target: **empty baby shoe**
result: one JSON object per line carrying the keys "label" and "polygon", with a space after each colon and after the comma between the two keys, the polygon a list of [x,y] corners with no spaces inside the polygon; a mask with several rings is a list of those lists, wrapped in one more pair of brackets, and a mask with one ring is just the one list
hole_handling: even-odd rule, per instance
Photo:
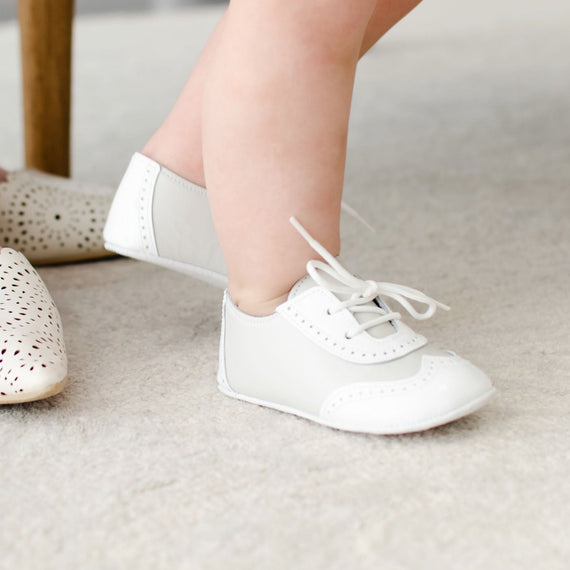
{"label": "empty baby shoe", "polygon": [[8,172],[6,181],[0,183],[0,246],[8,247],[21,251],[35,265],[66,262],[106,257],[111,254],[104,248],[103,237],[103,229],[114,191],[109,188],[88,184],[79,183],[72,180],[31,170]]}
{"label": "empty baby shoe", "polygon": [[0,404],[11,404],[28,402],[45,398],[59,393],[65,386],[67,379],[67,361],[59,313],[43,281],[22,253],[4,247],[0,249]]}

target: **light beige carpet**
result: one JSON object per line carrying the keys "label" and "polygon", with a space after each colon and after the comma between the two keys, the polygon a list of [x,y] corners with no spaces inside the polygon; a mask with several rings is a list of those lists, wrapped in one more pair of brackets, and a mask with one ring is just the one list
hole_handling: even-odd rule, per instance
{"label": "light beige carpet", "polygon": [[[499,395],[486,409],[468,419],[424,434],[396,437],[372,437],[339,433],[290,416],[228,399],[217,392],[215,379],[221,293],[186,277],[128,259],[41,269],[63,316],[72,382],[64,394],[49,401],[0,409],[0,569],[402,569],[561,570],[569,567],[570,489],[569,264],[570,242],[570,63],[569,8],[566,0],[434,1],[425,3],[362,62],[355,97],[345,198],[378,229],[373,235],[351,220],[345,226],[344,256],[355,270],[374,278],[410,284],[452,305],[453,311],[417,327],[439,344],[454,349],[483,367],[497,384]],[[139,149],[174,100],[219,13],[219,7],[156,15],[80,18],[76,31],[74,162],[77,177],[116,184],[132,152]],[[0,162],[13,168],[21,162],[18,50],[15,24],[0,26]]]}

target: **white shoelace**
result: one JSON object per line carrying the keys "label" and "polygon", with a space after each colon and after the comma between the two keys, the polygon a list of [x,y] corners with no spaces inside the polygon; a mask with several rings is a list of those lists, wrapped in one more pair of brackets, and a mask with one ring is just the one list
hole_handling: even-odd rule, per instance
{"label": "white shoelace", "polygon": [[343,200],[341,203],[341,210],[347,213],[351,217],[359,222],[369,230],[373,233],[376,233],[376,229],[368,222],[364,218],[358,211]]}
{"label": "white shoelace", "polygon": [[[418,320],[425,320],[431,318],[438,308],[445,310],[450,310],[448,306],[411,287],[393,283],[364,280],[350,273],[317,241],[306,230],[295,217],[291,217],[289,221],[307,242],[327,263],[313,259],[307,263],[307,270],[312,279],[320,286],[334,293],[349,297],[334,308],[330,309],[331,314],[348,308],[353,313],[376,313],[379,317],[372,318],[361,324],[352,331],[346,334],[346,338],[351,338],[377,325],[401,318],[400,313],[385,309],[373,303],[376,297],[389,297],[397,302],[414,318]],[[422,312],[417,311],[410,300],[427,306],[426,310]]]}

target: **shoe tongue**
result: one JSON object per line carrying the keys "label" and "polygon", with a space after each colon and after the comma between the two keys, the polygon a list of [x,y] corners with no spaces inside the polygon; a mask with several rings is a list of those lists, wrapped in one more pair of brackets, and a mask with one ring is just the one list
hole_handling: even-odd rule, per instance
{"label": "shoe tongue", "polygon": [[[308,273],[303,277],[294,285],[289,294],[288,299],[290,300],[304,292],[314,287],[319,286]],[[390,322],[386,322],[367,329],[366,333],[375,338],[383,338],[395,333],[395,328]],[[377,318],[379,315],[376,309],[378,305],[372,301],[364,305],[360,305],[363,307],[370,306],[371,312],[358,312],[352,313],[354,317],[359,324],[363,324],[370,320]],[[351,296],[346,294],[332,293],[342,302],[347,300]]]}

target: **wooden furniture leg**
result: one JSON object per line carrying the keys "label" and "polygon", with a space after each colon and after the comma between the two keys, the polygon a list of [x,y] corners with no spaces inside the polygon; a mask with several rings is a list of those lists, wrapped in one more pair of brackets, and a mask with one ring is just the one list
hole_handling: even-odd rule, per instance
{"label": "wooden furniture leg", "polygon": [[25,157],[26,167],[32,168],[63,176],[70,176],[70,114],[71,92],[71,53],[74,0],[18,0],[18,12],[21,36],[25,137]]}

